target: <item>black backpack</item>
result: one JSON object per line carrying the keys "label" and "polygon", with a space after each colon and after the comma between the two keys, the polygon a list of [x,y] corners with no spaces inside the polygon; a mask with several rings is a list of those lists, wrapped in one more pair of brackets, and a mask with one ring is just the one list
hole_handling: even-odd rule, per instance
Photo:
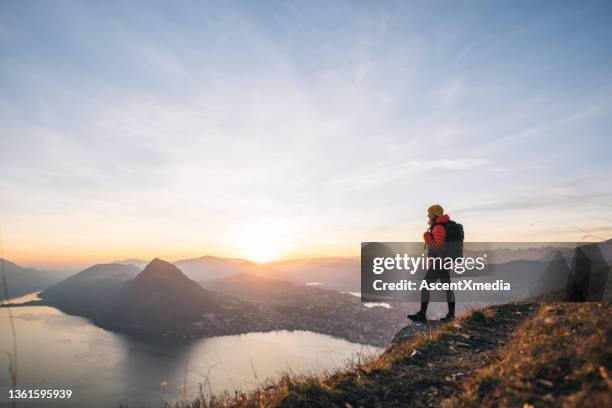
{"label": "black backpack", "polygon": [[446,231],[446,256],[455,259],[463,256],[464,230],[462,224],[456,223],[455,221],[449,220],[448,222],[440,225],[443,225]]}

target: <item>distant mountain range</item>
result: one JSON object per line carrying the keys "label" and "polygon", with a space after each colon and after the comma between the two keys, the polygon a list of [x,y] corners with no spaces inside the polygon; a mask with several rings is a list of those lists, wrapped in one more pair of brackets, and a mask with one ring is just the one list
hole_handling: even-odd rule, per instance
{"label": "distant mountain range", "polygon": [[5,275],[8,291],[8,297],[12,298],[24,295],[30,293],[42,290],[60,281],[66,277],[67,273],[43,271],[32,268],[23,268],[10,261],[0,258],[0,301],[5,300],[6,296],[1,280],[3,271]]}
{"label": "distant mountain range", "polygon": [[[99,326],[118,331],[155,337],[181,337],[210,336],[280,329],[295,330],[310,330],[369,344],[385,344],[404,320],[402,308],[367,308],[357,297],[337,291],[358,291],[360,287],[359,258],[326,258],[283,261],[263,265],[244,260],[206,256],[170,263],[156,258],[145,265],[146,261],[133,259],[107,264],[95,265],[51,286],[40,295],[44,303],[69,313],[87,317]],[[597,286],[610,290],[610,274],[595,274],[597,284],[577,275],[572,277],[571,253],[567,249],[550,247],[528,252],[530,257],[538,260],[511,259],[513,254],[525,255],[524,250],[499,249],[500,258],[508,262],[491,265],[490,274],[512,278],[525,295],[534,295],[532,289],[553,290],[563,289],[564,283],[572,286],[577,295],[598,293]],[[612,240],[593,246],[593,253],[602,254],[608,261],[612,250]],[[17,271],[24,276],[35,272],[5,262],[9,278]],[[322,287],[307,286],[312,282],[322,283]]]}
{"label": "distant mountain range", "polygon": [[[296,259],[260,264],[242,259],[217,257],[208,255],[202,257],[180,260],[173,262],[188,278],[207,288],[219,283],[210,282],[244,273],[269,279],[288,282],[298,285],[310,284],[342,292],[355,292],[360,290],[360,257],[335,257]],[[116,288],[121,286],[126,280],[145,268],[149,261],[136,258],[130,258],[103,265],[95,265],[75,275],[71,284],[78,288],[78,282],[91,275],[91,279],[100,279],[100,293],[108,292],[116,296]],[[0,267],[4,267],[10,296],[15,297],[48,288],[66,277],[68,273],[51,272],[21,267],[7,260],[0,259]],[[549,262],[560,254],[570,266],[574,255],[574,248],[559,244],[550,246],[525,248],[499,248],[488,251],[490,264],[501,264],[517,261],[528,261]],[[612,263],[612,239],[596,244],[606,262]],[[47,292],[48,296],[61,296],[53,290]],[[114,268],[113,265],[132,266],[136,268]],[[93,302],[98,297],[96,292],[90,298]],[[0,289],[0,300],[4,298],[4,291]],[[470,251],[466,249],[465,255],[469,255]],[[121,273],[127,274],[122,278]],[[76,304],[81,305],[77,300]]]}
{"label": "distant mountain range", "polygon": [[[310,284],[342,292],[357,292],[361,289],[360,257],[336,257],[296,259],[259,264],[241,259],[222,258],[211,256],[204,256],[199,258],[182,260],[174,262],[186,275],[204,286],[212,286],[208,281],[220,279],[239,273],[245,273],[294,283],[300,285]],[[539,244],[521,243],[508,244],[505,248],[503,243],[491,243],[486,245],[494,249],[487,250],[489,265],[499,265],[519,261],[533,261],[549,263],[556,257],[562,256],[570,266],[576,247],[570,243],[561,243],[544,246],[536,246]],[[612,239],[597,244],[604,258],[608,263],[612,263]],[[463,256],[477,256],[482,253],[483,246],[479,243],[476,251],[470,251],[468,245]],[[513,263],[503,268],[511,267]]]}
{"label": "distant mountain range", "polygon": [[[207,255],[201,257],[174,261],[173,263],[191,279],[207,287],[207,281],[220,279],[242,273],[291,282],[302,285],[310,283],[320,285],[324,288],[347,292],[360,290],[360,262],[359,257],[338,257],[303,259],[298,259],[260,264],[243,259],[233,258],[224,258]],[[143,268],[149,262],[145,260],[132,258],[114,262],[121,264],[131,264]]]}
{"label": "distant mountain range", "polygon": [[246,272],[242,272],[227,277],[201,282],[205,288],[241,299],[252,301],[267,302],[282,302],[286,297],[293,298],[297,286],[289,282],[267,278]]}
{"label": "distant mountain range", "polygon": [[69,313],[88,317],[98,326],[117,331],[154,338],[178,338],[223,335],[280,329],[291,330],[311,330],[355,341],[379,345],[389,340],[404,317],[402,311],[382,308],[368,308],[353,296],[319,288],[314,288],[243,272],[222,278],[206,281],[206,289],[190,278],[174,264],[155,258],[141,271],[137,266],[118,263],[95,265],[43,291],[40,295],[44,303]]}
{"label": "distant mountain range", "polygon": [[330,257],[326,258],[302,259],[274,262],[267,264],[278,271],[281,276],[290,281],[303,284],[310,283],[319,284],[323,287],[329,289],[348,292],[360,290],[361,281],[360,272],[360,257]]}
{"label": "distant mountain range", "polygon": [[180,260],[173,263],[185,273],[190,278],[198,282],[202,282],[222,278],[241,273],[247,273],[271,278],[278,276],[278,272],[271,267],[265,264],[260,264],[243,259],[225,258],[206,255],[198,258]]}
{"label": "distant mountain range", "polygon": [[128,264],[136,266],[142,270],[146,267],[146,265],[151,261],[137,258],[128,258],[130,259],[118,260],[117,260],[112,263],[123,264]]}

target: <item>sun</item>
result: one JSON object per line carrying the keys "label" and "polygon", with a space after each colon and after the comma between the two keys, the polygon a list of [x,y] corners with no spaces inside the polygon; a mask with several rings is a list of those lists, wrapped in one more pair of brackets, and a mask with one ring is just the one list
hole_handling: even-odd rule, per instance
{"label": "sun", "polygon": [[288,243],[292,236],[292,229],[285,220],[280,219],[277,217],[272,218],[262,218],[245,223],[236,232],[234,241],[239,254],[244,258],[257,263],[267,263],[278,259],[286,253]]}
{"label": "sun", "polygon": [[245,248],[246,256],[248,259],[258,263],[265,263],[270,261],[274,259],[278,254],[278,250],[273,243],[267,242],[264,240],[256,240],[249,242],[247,248]]}
{"label": "sun", "polygon": [[277,223],[260,221],[242,229],[238,241],[238,250],[243,257],[249,260],[259,263],[265,263],[277,259],[281,253],[284,241],[282,232]]}

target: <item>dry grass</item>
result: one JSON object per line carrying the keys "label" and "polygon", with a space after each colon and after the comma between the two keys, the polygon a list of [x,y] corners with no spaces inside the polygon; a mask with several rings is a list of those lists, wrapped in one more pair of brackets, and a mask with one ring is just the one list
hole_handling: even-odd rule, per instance
{"label": "dry grass", "polygon": [[477,373],[465,386],[464,392],[448,402],[452,406],[510,407],[528,405],[536,406],[595,407],[612,406],[612,380],[610,372],[612,366],[612,306],[608,304],[590,303],[574,304],[558,303],[543,306],[533,318],[526,321],[516,332],[511,345],[504,352],[498,362]]}

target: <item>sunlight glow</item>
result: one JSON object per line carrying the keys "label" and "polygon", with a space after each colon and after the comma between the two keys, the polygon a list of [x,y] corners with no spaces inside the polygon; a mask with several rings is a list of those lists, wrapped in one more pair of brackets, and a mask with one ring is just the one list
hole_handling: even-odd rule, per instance
{"label": "sunlight glow", "polygon": [[259,263],[266,263],[277,259],[281,256],[284,249],[282,233],[284,230],[278,221],[272,220],[261,220],[251,224],[239,233],[238,246],[239,251],[242,256],[247,259]]}
{"label": "sunlight glow", "polygon": [[275,259],[278,255],[278,248],[272,243],[268,241],[262,240],[253,240],[249,245],[249,247],[245,248],[245,254],[248,259],[258,263],[263,263],[268,262]]}

